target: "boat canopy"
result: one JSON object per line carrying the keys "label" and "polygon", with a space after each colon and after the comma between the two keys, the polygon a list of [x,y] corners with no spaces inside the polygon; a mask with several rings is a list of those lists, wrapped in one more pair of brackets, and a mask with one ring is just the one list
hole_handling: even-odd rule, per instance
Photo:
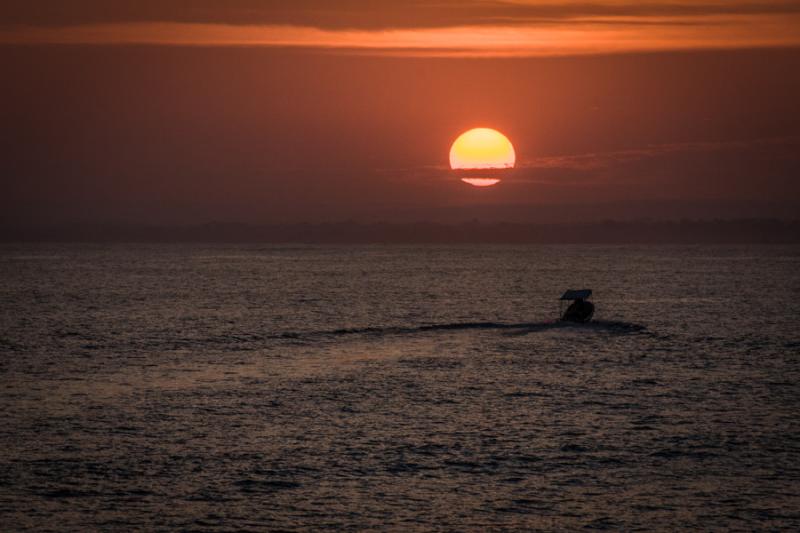
{"label": "boat canopy", "polygon": [[592,294],[592,290],[588,289],[583,289],[577,290],[569,289],[561,296],[560,300],[574,300],[581,299],[585,300],[589,298]]}

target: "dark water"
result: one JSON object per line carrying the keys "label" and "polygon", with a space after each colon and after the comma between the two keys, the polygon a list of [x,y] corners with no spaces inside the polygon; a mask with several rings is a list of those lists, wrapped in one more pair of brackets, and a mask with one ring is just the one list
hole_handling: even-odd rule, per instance
{"label": "dark water", "polygon": [[[492,247],[44,246],[0,247],[0,530],[149,530],[382,529],[405,530],[561,529],[798,529],[800,520],[800,247]],[[559,292],[569,287],[595,289],[596,322],[585,327],[553,324]]]}

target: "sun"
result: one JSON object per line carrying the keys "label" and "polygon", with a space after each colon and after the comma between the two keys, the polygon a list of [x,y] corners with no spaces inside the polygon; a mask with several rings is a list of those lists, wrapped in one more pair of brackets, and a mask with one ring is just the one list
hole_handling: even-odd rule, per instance
{"label": "sun", "polygon": [[483,187],[494,185],[500,181],[497,171],[514,168],[516,160],[516,155],[513,145],[507,137],[498,131],[490,128],[475,128],[461,134],[451,146],[449,157],[451,169],[466,172],[468,176],[461,178],[464,182],[474,186]]}
{"label": "sun", "polygon": [[516,157],[513,146],[507,137],[496,130],[488,128],[474,128],[460,135],[453,144],[450,151],[450,164],[452,169],[491,169],[514,168]]}

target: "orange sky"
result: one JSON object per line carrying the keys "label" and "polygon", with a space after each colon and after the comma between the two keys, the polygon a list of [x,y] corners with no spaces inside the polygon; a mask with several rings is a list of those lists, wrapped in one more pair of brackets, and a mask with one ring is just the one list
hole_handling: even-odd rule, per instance
{"label": "orange sky", "polygon": [[[43,6],[14,0],[0,5],[0,174],[5,192],[0,197],[2,221],[122,220],[139,222],[278,221],[365,219],[509,219],[758,216],[790,216],[800,205],[800,109],[800,1],[547,2],[456,0],[393,2],[377,0],[216,1],[80,0]],[[465,185],[449,171],[448,150],[456,136],[475,126],[494,127],[509,136],[517,153],[517,168],[500,185],[480,190]]]}
{"label": "orange sky", "polygon": [[560,2],[453,0],[438,2],[339,2],[303,1],[291,3],[237,1],[223,3],[143,2],[133,5],[124,1],[111,7],[88,1],[70,3],[71,10],[55,9],[48,18],[38,7],[25,7],[28,3],[11,2],[2,18],[7,23],[0,26],[0,43],[160,44],[167,45],[308,47],[365,53],[451,55],[536,56],[628,52],[635,51],[768,46],[792,46],[800,44],[800,3],[793,1],[740,2],[735,0],[698,2],[678,1],[666,2],[651,1]]}

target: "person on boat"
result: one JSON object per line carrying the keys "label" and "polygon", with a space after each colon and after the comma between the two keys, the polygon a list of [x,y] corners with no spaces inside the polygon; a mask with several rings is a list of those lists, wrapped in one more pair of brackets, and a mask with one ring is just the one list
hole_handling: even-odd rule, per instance
{"label": "person on boat", "polygon": [[594,311],[594,305],[590,302],[582,298],[576,298],[570,305],[564,313],[561,320],[573,322],[585,322],[591,319]]}

